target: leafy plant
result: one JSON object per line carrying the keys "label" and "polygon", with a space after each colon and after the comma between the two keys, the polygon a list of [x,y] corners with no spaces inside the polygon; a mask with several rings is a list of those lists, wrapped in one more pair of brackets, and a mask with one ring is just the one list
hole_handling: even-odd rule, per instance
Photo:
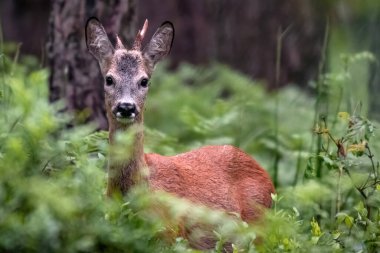
{"label": "leafy plant", "polygon": [[[244,223],[234,215],[210,210],[160,192],[152,192],[143,187],[137,187],[126,197],[111,200],[104,197],[108,147],[108,132],[97,132],[90,126],[65,127],[71,116],[59,112],[63,102],[52,104],[48,102],[47,70],[36,67],[35,61],[21,57],[20,62],[1,54],[0,67],[0,252],[197,252],[189,247],[187,240],[179,236],[184,217],[188,226],[200,223],[212,227],[211,233],[218,239],[213,252],[222,252],[226,245],[234,252],[374,252],[379,249],[379,190],[378,138],[375,134],[377,122],[371,122],[351,108],[344,108],[336,98],[336,87],[345,87],[337,82],[340,73],[324,75],[324,88],[333,110],[315,111],[316,100],[293,87],[288,87],[275,94],[269,93],[259,84],[225,66],[216,64],[206,69],[184,64],[174,74],[163,67],[158,69],[153,79],[146,112],[146,151],[171,155],[206,144],[233,144],[253,155],[272,173],[274,151],[278,156],[279,187],[273,197],[273,209],[267,211],[262,219],[253,224]],[[128,134],[117,136],[126,153],[130,139]],[[315,113],[325,116],[318,116],[313,137],[311,128]],[[203,231],[195,231],[192,236],[199,236]],[[276,102],[278,111],[273,110]]]}

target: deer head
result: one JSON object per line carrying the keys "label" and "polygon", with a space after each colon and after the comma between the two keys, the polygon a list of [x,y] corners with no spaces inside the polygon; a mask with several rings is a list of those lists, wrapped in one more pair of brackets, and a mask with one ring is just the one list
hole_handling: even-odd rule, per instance
{"label": "deer head", "polygon": [[116,46],[112,44],[99,20],[95,18],[91,18],[87,21],[86,28],[86,43],[88,48],[91,53],[98,61],[104,80],[105,103],[110,129],[124,128],[135,123],[142,123],[143,119],[142,115],[145,100],[149,87],[149,82],[155,66],[160,60],[170,52],[174,36],[174,28],[171,22],[164,22],[156,31],[148,44],[141,50],[141,45],[148,26],[148,21],[146,20],[143,27],[138,33],[131,49],[127,49],[122,43],[118,36],[116,36]]}

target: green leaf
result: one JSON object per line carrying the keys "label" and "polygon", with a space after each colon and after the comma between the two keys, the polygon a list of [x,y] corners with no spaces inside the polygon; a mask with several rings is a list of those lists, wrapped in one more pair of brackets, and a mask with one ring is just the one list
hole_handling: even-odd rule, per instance
{"label": "green leaf", "polygon": [[344,223],[348,228],[352,228],[354,224],[354,218],[347,214],[343,212],[339,212],[341,213],[337,213],[336,216],[338,224],[342,224],[344,221]]}
{"label": "green leaf", "polygon": [[305,173],[305,178],[310,179],[310,178],[314,178],[315,176],[315,163],[312,161],[317,158],[313,157],[310,157],[307,161],[307,163]]}
{"label": "green leaf", "polygon": [[355,206],[355,210],[357,210],[359,214],[363,217],[367,217],[368,213],[367,209],[365,207],[363,202],[361,201]]}
{"label": "green leaf", "polygon": [[348,228],[352,228],[352,227],[354,224],[354,218],[350,216],[347,215],[345,218],[345,220],[344,220],[346,225]]}
{"label": "green leaf", "polygon": [[322,234],[322,232],[318,223],[314,218],[314,216],[312,220],[310,223],[311,227],[311,231],[312,235],[316,237],[320,237]]}

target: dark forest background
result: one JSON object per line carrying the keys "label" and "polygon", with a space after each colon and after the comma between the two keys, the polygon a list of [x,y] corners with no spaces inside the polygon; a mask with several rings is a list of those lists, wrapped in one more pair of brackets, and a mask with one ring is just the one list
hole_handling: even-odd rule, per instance
{"label": "dark forest background", "polygon": [[[376,56],[380,55],[380,36],[378,30],[380,23],[380,5],[373,1],[333,1],[291,0],[287,1],[275,0],[262,1],[258,0],[216,0],[198,1],[152,0],[100,1],[60,0],[2,0],[0,4],[0,14],[5,41],[21,42],[21,52],[34,55],[51,68],[50,88],[52,101],[65,97],[68,102],[68,109],[83,112],[83,108],[91,108],[84,116],[85,120],[96,120],[101,128],[106,128],[106,122],[102,108],[102,88],[99,73],[93,71],[97,64],[85,50],[83,28],[88,17],[97,15],[104,23],[109,34],[119,33],[129,44],[146,17],[150,20],[150,26],[147,37],[151,36],[156,27],[166,20],[171,20],[176,26],[176,38],[170,58],[170,65],[173,70],[183,62],[204,65],[216,62],[224,63],[256,80],[261,80],[270,91],[292,83],[308,91],[311,80],[316,80],[321,71],[328,71],[330,61],[340,49],[356,51],[369,50]],[[378,109],[380,104],[374,95],[379,93],[379,64],[368,65],[368,79],[369,109],[371,116],[379,119]],[[281,40],[280,73],[276,80],[276,63],[279,40]],[[328,36],[327,41],[332,43],[322,52],[326,30]],[[327,59],[320,70],[320,63],[325,54]]]}

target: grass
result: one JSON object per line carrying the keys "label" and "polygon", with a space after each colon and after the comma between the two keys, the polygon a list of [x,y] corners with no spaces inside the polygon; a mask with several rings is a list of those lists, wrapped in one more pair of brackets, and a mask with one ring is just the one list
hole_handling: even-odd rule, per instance
{"label": "grass", "polygon": [[[152,193],[143,188],[137,188],[125,198],[110,200],[104,199],[106,157],[108,153],[107,132],[95,132],[91,126],[78,126],[67,130],[64,126],[71,116],[57,113],[62,103],[52,104],[48,102],[47,70],[38,68],[29,58],[11,59],[2,53],[0,65],[0,173],[0,251],[11,252],[192,252],[185,239],[176,236],[182,217],[190,212],[194,218],[191,222],[212,223],[219,241],[214,251],[220,253],[224,240],[233,241],[234,252],[376,252],[379,248],[380,192],[378,156],[380,149],[379,137],[375,135],[377,123],[368,121],[361,111],[352,106],[359,103],[352,93],[342,93],[342,99],[336,99],[351,77],[357,63],[373,60],[369,53],[342,56],[341,68],[321,76],[322,87],[329,105],[322,118],[318,114],[314,125],[316,99],[294,87],[286,87],[275,94],[266,92],[262,85],[225,66],[216,64],[206,69],[184,64],[175,72],[168,72],[164,65],[157,70],[151,85],[146,108],[146,151],[169,155],[189,150],[207,144],[232,144],[241,148],[253,156],[273,175],[273,158],[278,156],[278,181],[277,194],[273,195],[274,207],[267,212],[262,225],[248,224],[162,193]],[[159,216],[152,206],[158,200],[170,216]],[[315,152],[317,143],[310,146],[319,135],[319,152]],[[254,238],[265,238],[259,244]]]}

